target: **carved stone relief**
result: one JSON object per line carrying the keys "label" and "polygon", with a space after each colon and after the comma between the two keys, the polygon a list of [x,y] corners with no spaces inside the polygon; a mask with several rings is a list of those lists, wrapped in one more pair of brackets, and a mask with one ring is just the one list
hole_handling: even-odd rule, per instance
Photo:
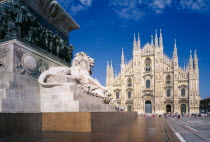
{"label": "carved stone relief", "polygon": [[21,60],[24,70],[29,74],[35,74],[36,73],[38,68],[37,67],[37,63],[35,59],[30,55],[26,54],[25,53],[23,57],[22,58],[22,62]]}
{"label": "carved stone relief", "polygon": [[8,49],[4,46],[0,48],[0,69],[2,70],[3,69],[7,69],[6,57],[9,51],[9,49]]}
{"label": "carved stone relief", "polygon": [[21,60],[24,54],[24,52],[20,49],[16,48],[15,50],[16,58],[17,56],[16,63],[15,64],[19,73],[22,74],[24,71],[23,67],[21,63]]}
{"label": "carved stone relief", "polygon": [[[57,29],[48,23],[48,21],[42,19],[37,13],[30,9],[27,5],[22,2],[22,0],[14,0],[12,1],[8,1],[8,2],[1,5],[0,12],[0,40],[4,40],[17,39],[38,49],[42,51],[42,50],[38,48],[42,48],[46,52],[48,52],[68,63],[71,63],[71,60],[73,56],[73,45],[68,46],[68,37],[64,36],[64,35],[57,31]],[[45,7],[46,11],[51,19],[55,20],[59,20],[62,16],[63,17],[61,13],[63,13],[59,8],[59,4],[54,0],[48,0]],[[45,5],[46,0],[38,3]]]}
{"label": "carved stone relief", "polygon": [[37,61],[38,66],[38,70],[41,74],[42,73],[46,70],[48,70],[51,65],[46,61],[44,59],[38,58]]}
{"label": "carved stone relief", "polygon": [[33,55],[26,53],[25,53],[20,49],[16,48],[15,50],[16,58],[17,56],[16,62],[17,72],[21,74],[27,73],[28,74],[34,77],[38,77],[40,74],[41,73],[39,69],[39,64],[35,58],[34,59]]}

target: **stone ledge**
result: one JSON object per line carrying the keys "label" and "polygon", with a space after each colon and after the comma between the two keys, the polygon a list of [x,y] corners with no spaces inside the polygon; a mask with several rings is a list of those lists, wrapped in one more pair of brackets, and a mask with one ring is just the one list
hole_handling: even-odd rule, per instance
{"label": "stone ledge", "polygon": [[163,123],[163,125],[167,135],[170,142],[180,142],[179,138],[177,137],[175,133],[169,125],[164,118],[161,118]]}
{"label": "stone ledge", "polygon": [[[68,35],[68,31],[69,32],[73,30],[81,28],[80,27],[78,23],[63,9],[59,3],[55,2],[57,4],[53,5],[53,4],[51,5],[50,3],[54,2],[50,0],[23,0],[23,1],[39,14],[43,17],[49,22],[63,33],[66,35]],[[50,10],[48,11],[46,11],[48,6],[50,6],[50,8],[48,9],[57,8],[56,15],[55,17],[59,16],[58,18],[54,19],[50,14]],[[45,5],[46,5],[46,7],[42,7]]]}

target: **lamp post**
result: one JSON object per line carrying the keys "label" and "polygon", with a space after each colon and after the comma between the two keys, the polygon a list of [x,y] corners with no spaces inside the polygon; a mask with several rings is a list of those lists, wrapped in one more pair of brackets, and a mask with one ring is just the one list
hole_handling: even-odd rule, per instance
{"label": "lamp post", "polygon": [[209,119],[210,117],[210,103],[209,101],[207,108],[208,114]]}

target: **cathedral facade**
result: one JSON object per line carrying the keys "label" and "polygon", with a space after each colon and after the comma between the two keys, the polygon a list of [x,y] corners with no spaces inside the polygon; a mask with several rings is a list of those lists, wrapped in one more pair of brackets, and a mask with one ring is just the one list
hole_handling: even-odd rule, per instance
{"label": "cathedral facade", "polygon": [[169,112],[182,113],[198,113],[199,111],[200,96],[199,89],[199,75],[198,60],[196,50],[194,52],[194,58],[190,50],[190,57],[188,66],[184,69],[179,66],[178,61],[177,48],[175,39],[173,55],[172,59],[164,54],[164,50],[163,39],[162,34],[160,29],[160,34],[158,38],[157,31],[156,32],[155,38],[151,37],[151,43],[146,43],[142,48],[140,38],[138,33],[137,40],[134,34],[133,51],[133,56],[131,60],[127,63],[125,63],[124,53],[122,48],[121,65],[121,70],[118,75],[114,75],[114,70],[111,62],[111,66],[108,62],[107,66],[106,81],[106,86],[112,95],[112,96],[118,103],[126,108],[126,111],[136,111],[140,114],[148,113],[152,113],[161,114]]}

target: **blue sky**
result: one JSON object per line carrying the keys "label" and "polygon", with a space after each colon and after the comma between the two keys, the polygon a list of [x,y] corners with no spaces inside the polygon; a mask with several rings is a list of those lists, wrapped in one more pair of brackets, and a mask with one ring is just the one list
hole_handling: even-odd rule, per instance
{"label": "blue sky", "polygon": [[132,0],[57,0],[72,17],[77,21],[81,28],[70,33],[70,41],[75,47],[74,53],[82,51],[86,52],[90,56],[95,59],[95,64],[93,77],[97,78],[105,86],[106,66],[106,62],[112,60],[113,60],[113,66],[118,74],[120,67],[121,49],[124,48],[125,58],[129,61],[132,56],[132,51],[133,33],[140,33],[142,45],[150,41],[151,34],[155,34],[156,29],[162,29],[164,45],[164,52],[170,57],[172,57],[174,43],[174,39],[177,39],[177,44],[179,60],[179,65],[183,67],[184,63],[188,64],[190,50],[197,50],[199,60],[200,76],[200,92],[202,98],[210,97],[210,49],[209,45],[210,39],[210,0]]}

